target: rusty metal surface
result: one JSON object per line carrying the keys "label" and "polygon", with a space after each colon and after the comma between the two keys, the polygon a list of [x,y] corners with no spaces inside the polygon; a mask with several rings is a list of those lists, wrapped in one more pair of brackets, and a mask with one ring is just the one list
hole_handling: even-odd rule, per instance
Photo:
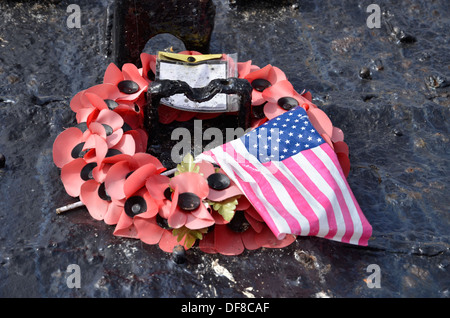
{"label": "rusty metal surface", "polygon": [[[75,201],[65,193],[52,159],[52,142],[62,130],[73,125],[76,119],[69,107],[70,98],[79,91],[101,82],[104,71],[113,58],[111,50],[111,0],[89,1],[76,1],[82,10],[81,28],[67,28],[69,1],[0,1],[0,152],[5,156],[6,164],[0,171],[0,296],[9,297],[449,297],[450,200],[448,195],[450,60],[448,30],[450,26],[448,1],[385,1],[381,3],[382,23],[380,28],[371,29],[366,26],[368,1],[349,1],[338,5],[330,1],[286,1],[277,6],[254,2],[215,0],[216,12],[210,47],[210,53],[238,52],[240,61],[253,60],[253,64],[264,66],[269,63],[282,69],[297,90],[310,89],[314,100],[344,132],[349,147],[352,166],[348,181],[374,231],[368,248],[356,247],[316,238],[302,237],[285,249],[259,249],[234,257],[204,254],[195,248],[187,252],[187,263],[178,265],[156,246],[149,246],[139,241],[113,237],[113,228],[92,219],[83,207],[60,216],[55,214],[55,208]],[[81,267],[81,288],[68,288],[66,269],[72,263]],[[381,288],[368,288],[369,264],[377,264],[381,271]]]}

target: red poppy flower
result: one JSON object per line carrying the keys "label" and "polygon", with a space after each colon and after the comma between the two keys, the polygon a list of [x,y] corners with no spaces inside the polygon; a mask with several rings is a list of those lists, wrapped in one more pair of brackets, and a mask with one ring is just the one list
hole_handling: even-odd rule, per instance
{"label": "red poppy flower", "polygon": [[243,195],[242,191],[239,188],[225,173],[222,169],[216,169],[210,162],[203,161],[195,164],[199,167],[199,171],[207,181],[209,188],[209,192],[206,198],[212,201],[218,202],[226,200],[226,199],[240,195]]}
{"label": "red poppy flower", "polygon": [[244,77],[249,81],[253,88],[252,93],[252,105],[255,106],[261,105],[267,101],[263,96],[263,92],[268,88],[276,84],[281,81],[287,80],[286,75],[278,68],[271,65],[264,66],[265,67],[250,73]]}
{"label": "red poppy flower", "polygon": [[143,241],[144,243],[152,245],[158,244],[163,251],[171,253],[176,245],[182,245],[187,249],[191,248],[185,244],[185,237],[179,242],[177,237],[172,234],[172,228],[169,227],[167,220],[170,214],[171,202],[169,199],[164,199],[162,205],[160,206],[158,214],[154,217],[150,218],[142,218],[138,214],[133,221],[139,235],[139,239]]}
{"label": "red poppy flower", "polygon": [[[150,245],[154,245],[158,244],[161,249],[166,252],[171,253],[174,247],[178,245],[184,245],[184,239],[179,242],[177,241],[177,237],[172,234],[172,230],[169,230],[165,228],[158,223],[158,216],[150,218],[144,218],[137,215],[134,220],[134,225],[138,234],[139,239],[145,243]],[[185,246],[186,249],[189,248]]]}
{"label": "red poppy flower", "polygon": [[124,202],[120,201],[118,202],[112,199],[106,191],[104,182],[108,171],[114,163],[123,160],[129,155],[117,155],[106,159],[105,159],[102,166],[96,166],[92,171],[93,179],[88,180],[81,185],[80,192],[80,199],[86,207],[92,217],[97,220],[104,220],[105,223],[110,225],[117,224],[122,211]]}
{"label": "red poppy flower", "polygon": [[132,237],[139,238],[142,231],[142,236],[149,237],[148,229],[141,227],[142,222],[135,222],[135,220],[155,218],[164,199],[164,192],[169,184],[169,178],[165,176],[160,175],[162,169],[160,169],[152,163],[148,163],[136,169],[132,174],[128,176],[123,184],[123,189],[125,196],[123,210],[118,223],[113,234],[120,236]]}
{"label": "red poppy flower", "polygon": [[103,109],[94,120],[92,117],[85,125],[80,125],[65,130],[56,138],[53,147],[53,157],[55,165],[61,168],[66,164],[75,159],[82,157],[89,161],[93,156],[99,165],[105,157],[120,153],[132,155],[136,152],[137,142],[142,149],[142,143],[146,143],[146,137],[140,132],[124,134],[123,129],[123,120],[119,115],[108,109]]}
{"label": "red poppy flower", "polygon": [[119,89],[120,94],[116,100],[133,101],[137,101],[146,90],[148,86],[148,82],[142,77],[138,69],[135,65],[130,63],[125,63],[122,67],[121,71],[115,64],[111,63],[107,68],[105,72],[104,77],[103,84],[111,84],[115,86]]}
{"label": "red poppy flower", "polygon": [[[147,153],[137,153],[132,156],[123,157],[123,160],[117,162],[109,169],[105,179],[105,188],[111,198],[117,201],[120,201],[126,199],[125,183],[130,176],[141,167],[151,164],[155,167],[158,174],[165,170],[165,169],[159,160],[153,156]],[[140,174],[140,178],[145,171],[141,169]],[[148,177],[150,175],[144,175],[144,177]],[[141,186],[142,188],[142,182],[140,182]]]}
{"label": "red poppy flower", "polygon": [[[117,86],[109,84],[100,84],[91,87],[76,94],[72,99],[70,103],[70,107],[76,114],[77,123],[86,122],[90,114],[95,110],[100,110],[109,108],[114,109],[116,104],[115,101],[120,95],[120,91],[118,90]],[[97,98],[91,96],[93,95],[97,97]]]}
{"label": "red poppy flower", "polygon": [[150,195],[147,190],[143,187],[138,191],[131,196],[127,197],[121,210],[120,215],[113,234],[117,236],[132,238],[139,238],[139,231],[136,226],[135,221],[139,218],[137,217],[147,219],[154,217],[158,212],[158,206],[154,199]]}
{"label": "red poppy flower", "polygon": [[205,178],[200,174],[192,172],[185,172],[173,177],[170,182],[170,186],[174,191],[172,199],[170,214],[168,218],[168,223],[171,228],[179,228],[185,226],[192,230],[206,228],[214,224],[214,219],[203,201],[207,196],[209,192],[208,184]]}

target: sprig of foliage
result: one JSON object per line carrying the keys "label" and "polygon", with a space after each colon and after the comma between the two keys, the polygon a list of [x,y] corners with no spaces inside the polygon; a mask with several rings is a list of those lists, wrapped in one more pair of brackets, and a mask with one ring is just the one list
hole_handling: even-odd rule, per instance
{"label": "sprig of foliage", "polygon": [[177,165],[177,170],[174,174],[175,176],[181,173],[188,172],[192,172],[199,173],[200,167],[196,165],[194,161],[194,157],[190,154],[186,154],[181,163]]}
{"label": "sprig of foliage", "polygon": [[238,204],[238,198],[241,196],[236,196],[225,200],[224,201],[216,202],[208,200],[208,204],[212,206],[212,208],[216,211],[228,222],[230,222],[234,215],[236,208]]}
{"label": "sprig of foliage", "polygon": [[197,239],[201,240],[203,238],[203,234],[206,234],[208,229],[207,228],[196,230],[192,230],[184,226],[181,227],[176,229],[173,229],[172,234],[177,237],[177,242],[181,242],[184,238],[184,245],[186,249],[187,249],[193,246]]}

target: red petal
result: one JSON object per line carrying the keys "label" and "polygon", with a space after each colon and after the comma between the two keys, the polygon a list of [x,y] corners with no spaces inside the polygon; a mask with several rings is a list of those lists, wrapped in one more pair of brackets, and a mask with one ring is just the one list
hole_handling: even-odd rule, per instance
{"label": "red petal", "polygon": [[79,92],[71,99],[70,103],[70,107],[73,112],[77,112],[83,108],[84,108],[83,103],[82,105],[81,97],[84,93],[85,92],[84,90]]}
{"label": "red petal", "polygon": [[156,222],[156,218],[149,219],[135,218],[134,223],[137,230],[139,239],[143,241],[144,243],[152,245],[159,243],[163,235],[164,231]]}
{"label": "red petal", "polygon": [[201,175],[197,173],[193,172],[186,172],[178,175],[171,179],[170,184],[172,189],[178,187],[179,193],[190,192],[194,193],[202,199],[206,198],[209,192],[209,187],[207,182],[205,178]]}
{"label": "red petal", "polygon": [[93,218],[97,220],[103,220],[104,217],[108,209],[109,203],[106,201],[101,199],[98,194],[98,189],[100,185],[97,181],[93,180],[87,180],[81,187],[80,195],[80,199],[85,205],[88,211]]}
{"label": "red petal", "polygon": [[92,93],[97,95],[98,96],[103,100],[108,99],[114,100],[118,98],[120,96],[120,92],[116,85],[108,84],[98,84],[87,89],[86,92]]}
{"label": "red petal", "polygon": [[210,175],[215,173],[215,169],[214,165],[209,162],[205,161],[201,161],[201,162],[195,164],[199,167],[199,173],[201,173],[202,174],[204,178],[208,178]]}
{"label": "red petal", "polygon": [[[99,136],[103,139],[106,139],[106,132],[105,128],[101,123],[95,122],[91,122],[88,127],[91,134],[94,134]],[[87,142],[88,138],[87,137],[85,147],[88,148],[93,148],[93,144]],[[93,142],[93,139],[91,139],[91,142]],[[85,136],[87,135],[86,133]]]}
{"label": "red petal", "polygon": [[124,125],[124,121],[122,117],[118,114],[113,111],[108,109],[103,109],[105,110],[101,110],[96,120],[96,122],[101,123],[99,124],[104,124],[108,125],[115,131],[119,129]]}
{"label": "red petal", "polygon": [[179,242],[177,241],[177,237],[172,235],[171,231],[164,230],[163,234],[159,243],[159,247],[164,251],[168,253],[172,253],[175,246],[181,245],[184,246],[184,239],[183,239]]}
{"label": "red petal", "polygon": [[[253,80],[258,79],[266,79],[268,80],[270,70],[272,69],[272,65],[269,64],[264,67],[247,75],[245,78],[246,78],[251,84]],[[272,85],[275,83],[271,83]]]}
{"label": "red petal", "polygon": [[141,75],[138,69],[134,64],[130,63],[125,63],[122,67],[122,71],[125,80],[130,80],[136,82],[139,86],[140,90],[141,90],[146,87],[147,87],[148,83],[147,82]]}
{"label": "red petal", "polygon": [[131,134],[124,134],[118,143],[111,148],[119,150],[123,154],[129,155],[131,156],[135,154],[136,148],[135,140]]}
{"label": "red petal", "polygon": [[82,185],[85,181],[81,178],[80,173],[82,169],[86,164],[86,162],[83,158],[78,158],[67,164],[62,167],[61,172],[61,179],[65,188],[66,192],[72,197],[76,197],[80,195],[80,189]]}
{"label": "red petal", "polygon": [[176,118],[176,121],[182,122],[191,120],[191,119],[195,117],[196,113],[195,112],[191,112],[187,111],[179,110],[178,115]]}
{"label": "red petal", "polygon": [[[106,142],[108,146],[108,148],[112,148],[116,146],[122,139],[123,135],[123,130],[121,129],[119,129],[115,131],[110,135],[106,137]],[[134,139],[133,142],[134,144]]]}
{"label": "red petal", "polygon": [[132,171],[128,162],[123,161],[115,164],[110,168],[107,175],[105,179],[105,188],[108,194],[113,198],[117,200],[121,200],[125,198],[124,187],[125,180],[126,175]]}
{"label": "red petal", "polygon": [[345,153],[338,153],[336,154],[339,161],[341,167],[346,178],[348,177],[350,170],[350,161],[348,157]]}
{"label": "red petal", "polygon": [[282,114],[286,112],[286,110],[285,110],[280,107],[279,107],[277,103],[276,103],[269,102],[264,105],[264,113],[266,117],[270,120],[277,117]]}
{"label": "red petal", "polygon": [[349,149],[348,145],[344,142],[343,141],[339,141],[334,143],[334,149],[336,153],[342,153],[348,156],[349,154]]}
{"label": "red petal", "polygon": [[217,202],[223,201],[232,197],[243,194],[239,188],[233,183],[229,186],[229,187],[223,190],[216,190],[211,188],[209,189],[209,193],[207,197],[209,200]]}
{"label": "red petal", "polygon": [[214,219],[205,206],[201,203],[199,208],[192,212],[187,214],[187,216],[185,226],[190,229],[194,230],[199,229],[206,228],[214,224]]}
{"label": "red petal", "polygon": [[202,252],[212,254],[216,254],[217,252],[216,248],[215,247],[214,236],[214,232],[211,232],[204,235],[203,236],[202,240],[199,241],[199,248]]}
{"label": "red petal", "polygon": [[117,224],[123,211],[123,206],[117,205],[116,203],[112,202],[110,202],[108,206],[108,209],[104,217],[104,222],[109,225],[113,225]]}
{"label": "red petal", "polygon": [[169,186],[170,178],[166,176],[160,175],[153,175],[148,178],[145,185],[149,193],[154,199],[159,200],[163,200],[165,199],[164,192],[167,188]]}
{"label": "red petal", "polygon": [[148,164],[141,167],[136,170],[125,180],[124,187],[124,192],[126,197],[130,197],[140,189],[145,186],[146,180],[152,175],[157,173],[156,167],[152,164]]}
{"label": "red petal", "polygon": [[334,143],[338,142],[342,142],[344,139],[344,135],[343,131],[339,128],[337,127],[333,127],[333,132],[331,138]]}
{"label": "red petal", "polygon": [[217,250],[220,254],[227,255],[237,255],[241,254],[244,250],[244,246],[241,237],[240,233],[236,233],[229,229],[226,225],[222,226],[217,224],[214,229],[215,239],[215,245]]}
{"label": "red petal", "polygon": [[160,105],[158,108],[158,112],[159,122],[163,124],[168,124],[174,121],[178,116],[179,110],[176,109],[165,105]]}
{"label": "red petal", "polygon": [[289,245],[295,241],[296,237],[292,235],[286,235],[285,239],[280,240],[279,241],[267,226],[265,226],[263,230],[255,236],[257,244],[261,245],[262,247],[273,248],[280,248],[285,247]]}
{"label": "red petal", "polygon": [[91,105],[99,110],[108,109],[108,107],[106,103],[102,98],[97,95],[93,93],[86,92],[84,95],[88,100]]}
{"label": "red petal", "polygon": [[246,249],[251,250],[255,250],[261,247],[261,246],[256,240],[256,236],[257,234],[253,229],[249,228],[249,229],[242,233],[241,232],[241,237],[244,245]]}
{"label": "red petal", "polygon": [[54,142],[53,147],[53,161],[57,167],[62,168],[66,164],[75,159],[71,155],[73,148],[77,145],[82,142],[82,138],[83,134],[79,128],[72,127],[65,130],[58,135]]}
{"label": "red petal", "polygon": [[119,82],[125,80],[121,71],[114,63],[110,63],[105,72],[104,76],[103,83],[107,83],[112,84],[116,86]]}
{"label": "red petal", "polygon": [[318,132],[321,134],[325,133],[329,136],[332,136],[333,132],[333,125],[327,114],[320,109],[318,108],[310,108],[307,112],[310,121]]}
{"label": "red petal", "polygon": [[113,233],[114,235],[124,237],[134,238],[138,238],[138,234],[133,222],[133,219],[130,217],[123,211],[121,215]]}

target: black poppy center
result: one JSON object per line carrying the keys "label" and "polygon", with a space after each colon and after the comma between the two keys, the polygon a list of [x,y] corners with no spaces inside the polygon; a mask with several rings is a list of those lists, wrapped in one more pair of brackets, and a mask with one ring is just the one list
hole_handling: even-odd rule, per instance
{"label": "black poppy center", "polygon": [[106,99],[104,100],[107,106],[110,110],[114,110],[119,104],[115,101],[111,99]]}
{"label": "black poppy center", "polygon": [[81,158],[90,150],[88,149],[87,149],[83,151],[83,148],[85,144],[85,142],[83,142],[78,144],[72,149],[72,150],[71,154],[72,158],[77,159],[77,158]]}
{"label": "black poppy center", "polygon": [[170,188],[171,187],[167,187],[164,192],[164,196],[167,200],[172,201],[172,192]]}
{"label": "black poppy center", "polygon": [[110,202],[111,200],[111,198],[106,191],[105,187],[105,183],[103,183],[99,186],[98,191],[98,195],[102,200]]}
{"label": "black poppy center", "polygon": [[124,206],[124,210],[127,215],[133,218],[135,216],[142,213],[146,212],[147,208],[147,206],[146,202],[144,198],[140,196],[133,196],[129,198],[125,202]]}
{"label": "black poppy center", "polygon": [[166,229],[171,229],[171,228],[168,224],[168,220],[162,217],[158,214],[157,213],[156,220],[157,223],[161,228]]}
{"label": "black poppy center", "polygon": [[178,206],[183,210],[187,211],[191,211],[195,210],[200,206],[201,202],[200,198],[195,194],[190,192],[185,192],[180,194],[179,193],[178,202]]}
{"label": "black poppy center", "polygon": [[102,125],[105,129],[107,137],[108,135],[109,137],[112,133],[113,135],[113,128],[110,126],[106,124],[102,124]]}
{"label": "black poppy center", "polygon": [[107,158],[110,157],[121,154],[123,153],[117,149],[111,149],[113,148],[109,149],[108,150],[105,157]]}
{"label": "black poppy center", "polygon": [[82,180],[87,181],[93,179],[93,175],[92,173],[93,169],[97,166],[97,163],[93,162],[85,165],[82,169],[80,173],[80,176]]}
{"label": "black poppy center", "polygon": [[262,92],[267,88],[271,86],[271,84],[268,80],[264,79],[256,79],[252,81],[251,86],[257,91]]}
{"label": "black poppy center", "polygon": [[80,122],[82,123],[78,123],[75,127],[76,127],[82,131],[84,133],[87,129],[87,123],[85,122]]}
{"label": "black poppy center", "polygon": [[129,80],[125,80],[118,83],[118,88],[120,92],[127,94],[131,94],[135,93],[139,91],[139,86],[136,82]]}
{"label": "black poppy center", "polygon": [[232,219],[227,225],[231,230],[237,233],[241,233],[246,231],[250,226],[249,222],[246,220],[245,216],[244,211],[236,211]]}
{"label": "black poppy center", "polygon": [[279,106],[285,110],[290,110],[299,105],[297,100],[295,98],[291,97],[282,97],[277,102]]}
{"label": "black poppy center", "polygon": [[209,187],[215,190],[223,190],[229,187],[231,183],[231,181],[228,176],[222,173],[215,173],[208,176],[207,180]]}

